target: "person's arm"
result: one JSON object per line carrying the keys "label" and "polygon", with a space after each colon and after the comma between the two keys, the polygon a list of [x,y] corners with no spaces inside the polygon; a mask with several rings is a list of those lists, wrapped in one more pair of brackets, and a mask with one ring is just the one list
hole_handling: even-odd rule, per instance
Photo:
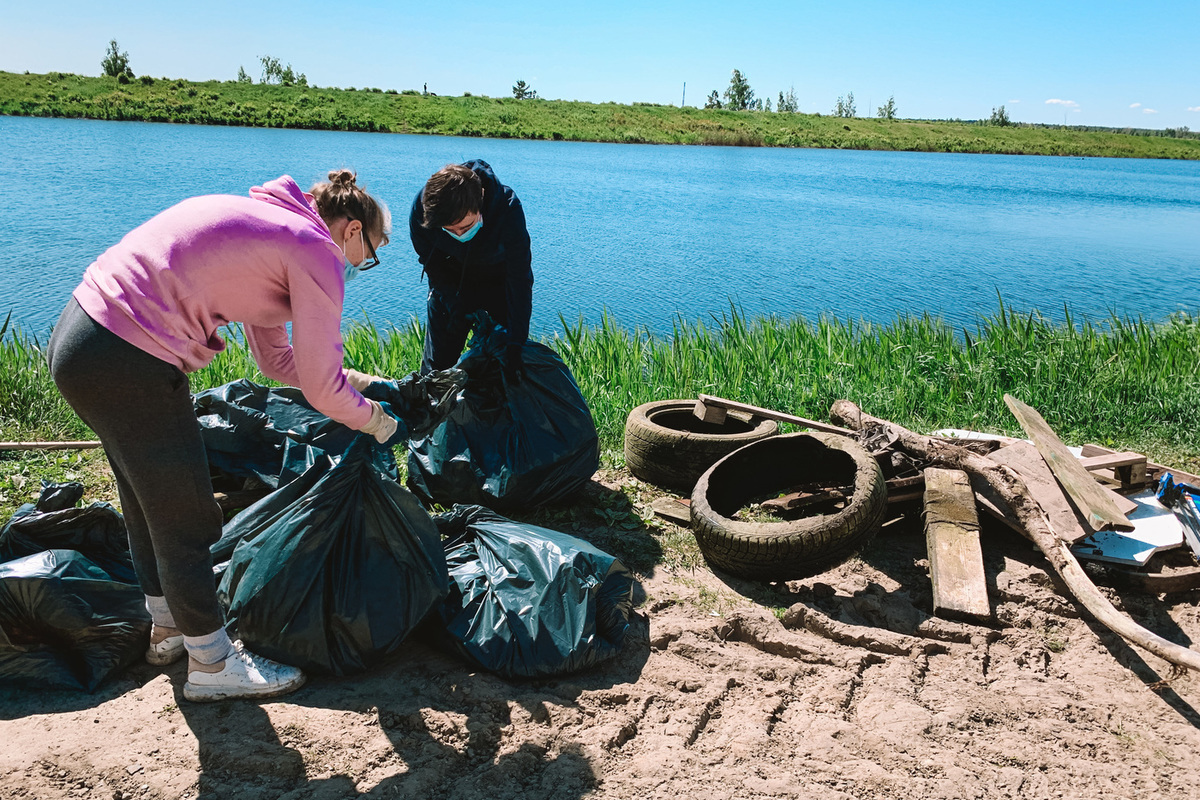
{"label": "person's arm", "polygon": [[[371,403],[353,388],[343,367],[343,348],[340,330],[343,287],[332,277],[323,286],[309,269],[293,263],[288,269],[287,279],[292,321],[290,342],[284,326],[265,327],[246,325],[248,344],[263,373],[271,379],[299,387],[314,408],[329,417],[359,431],[370,424],[374,413]],[[328,270],[331,277],[335,270]]]}
{"label": "person's arm", "polygon": [[251,353],[263,374],[269,379],[291,386],[300,386],[300,380],[295,368],[294,356],[290,340],[285,326],[268,327],[244,325],[246,337]]}
{"label": "person's arm", "polygon": [[522,346],[528,337],[532,307],[532,288],[534,280],[531,265],[531,244],[524,213],[519,200],[514,198],[504,219],[504,229],[506,299],[508,308],[508,331],[510,348]]}

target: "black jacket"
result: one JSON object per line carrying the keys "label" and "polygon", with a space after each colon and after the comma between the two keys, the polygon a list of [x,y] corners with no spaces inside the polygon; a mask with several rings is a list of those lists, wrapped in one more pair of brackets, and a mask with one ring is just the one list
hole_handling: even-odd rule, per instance
{"label": "black jacket", "polygon": [[431,230],[423,227],[422,189],[415,199],[410,214],[410,236],[415,251],[431,286],[456,298],[457,311],[462,315],[478,308],[477,301],[503,292],[507,302],[509,342],[522,344],[528,336],[531,311],[533,276],[531,266],[530,240],[521,203],[511,188],[500,183],[488,163],[478,159],[464,163],[481,178],[484,191],[482,209],[483,225],[473,238],[465,243],[457,241],[440,228]]}

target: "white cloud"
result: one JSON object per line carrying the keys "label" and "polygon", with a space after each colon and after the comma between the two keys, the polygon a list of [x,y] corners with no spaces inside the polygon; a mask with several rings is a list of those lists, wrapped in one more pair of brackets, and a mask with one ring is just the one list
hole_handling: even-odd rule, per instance
{"label": "white cloud", "polygon": [[1143,111],[1144,114],[1154,114],[1158,113],[1157,110],[1150,108],[1144,108]]}
{"label": "white cloud", "polygon": [[1007,102],[1010,104],[1019,104],[1021,101],[1018,99],[1014,99]]}
{"label": "white cloud", "polygon": [[1135,109],[1141,107],[1141,103],[1136,102],[1134,103],[1133,103],[1129,106],[1131,109]]}
{"label": "white cloud", "polygon": [[1055,99],[1049,99],[1044,102],[1047,104],[1056,104],[1071,108],[1078,107],[1078,103],[1072,100],[1066,100],[1054,98]]}
{"label": "white cloud", "polygon": [[1200,112],[1200,106],[1197,106],[1193,107],[1188,107],[1187,110],[1193,112]]}

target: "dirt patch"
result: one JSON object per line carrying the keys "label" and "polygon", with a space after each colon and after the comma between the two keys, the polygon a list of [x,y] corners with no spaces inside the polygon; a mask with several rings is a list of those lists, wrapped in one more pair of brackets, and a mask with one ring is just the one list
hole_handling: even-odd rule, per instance
{"label": "dirt patch", "polygon": [[[557,680],[514,682],[471,670],[463,661],[420,642],[363,677],[318,680],[279,702],[194,705],[182,700],[183,667],[135,667],[94,694],[0,690],[0,797],[11,798],[437,798],[444,800],[520,798],[739,798],[1194,798],[1200,790],[1200,686],[1195,675],[1173,675],[1164,661],[1132,649],[1084,616],[1063,594],[1032,545],[1004,530],[986,528],[984,554],[996,623],[982,626],[933,620],[923,534],[914,515],[890,525],[861,556],[812,579],[780,585],[741,582],[679,558],[640,568],[638,619],[618,660]],[[622,509],[612,498],[589,527],[567,512],[556,518],[562,527],[641,564],[679,529],[630,526],[640,507]],[[1187,646],[1200,632],[1196,595],[1158,597],[1106,590],[1118,607],[1158,634]]]}

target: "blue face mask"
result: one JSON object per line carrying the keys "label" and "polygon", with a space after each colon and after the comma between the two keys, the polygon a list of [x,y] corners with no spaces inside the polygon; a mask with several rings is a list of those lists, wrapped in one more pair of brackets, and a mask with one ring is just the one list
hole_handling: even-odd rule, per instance
{"label": "blue face mask", "polygon": [[464,243],[472,239],[482,227],[482,215],[463,235],[456,234],[443,227],[442,230],[454,239]]}
{"label": "blue face mask", "polygon": [[[339,245],[339,249],[341,249],[343,253],[344,267],[344,281],[348,282],[359,276],[360,270],[359,266],[353,264],[345,254],[344,248]],[[362,235],[360,230],[360,240]],[[365,254],[365,249],[363,251]]]}

